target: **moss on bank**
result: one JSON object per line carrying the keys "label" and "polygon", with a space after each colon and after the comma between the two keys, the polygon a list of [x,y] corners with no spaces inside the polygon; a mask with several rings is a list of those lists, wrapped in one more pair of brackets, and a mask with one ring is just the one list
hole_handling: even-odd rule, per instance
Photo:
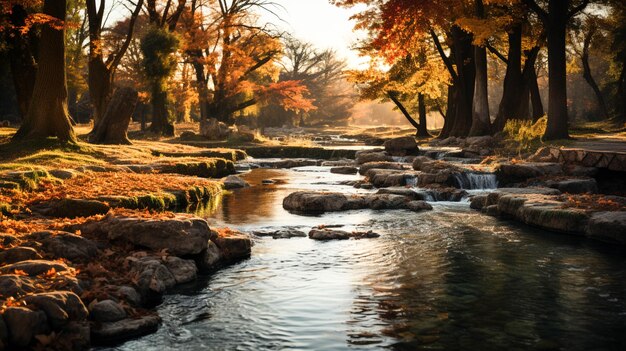
{"label": "moss on bank", "polygon": [[325,159],[355,158],[356,150],[342,149],[328,149],[320,147],[281,146],[262,146],[260,147],[250,147],[244,148],[247,154],[255,158],[302,158]]}
{"label": "moss on bank", "polygon": [[162,170],[163,173],[173,173],[182,175],[195,176],[206,178],[220,178],[235,173],[235,167],[233,162],[228,160],[216,158],[205,161],[178,163],[165,166]]}

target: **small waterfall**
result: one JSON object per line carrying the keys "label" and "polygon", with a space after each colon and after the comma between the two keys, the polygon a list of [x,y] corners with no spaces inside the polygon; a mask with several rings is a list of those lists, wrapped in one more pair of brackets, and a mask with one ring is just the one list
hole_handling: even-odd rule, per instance
{"label": "small waterfall", "polygon": [[399,163],[406,163],[408,162],[408,158],[405,156],[392,156],[393,161]]}
{"label": "small waterfall", "polygon": [[497,180],[495,174],[487,173],[460,173],[453,176],[457,187],[461,189],[473,190],[476,189],[493,189],[497,188]]}
{"label": "small waterfall", "polygon": [[418,177],[413,175],[405,175],[404,177],[405,183],[407,186],[412,187],[417,187],[418,183]]}

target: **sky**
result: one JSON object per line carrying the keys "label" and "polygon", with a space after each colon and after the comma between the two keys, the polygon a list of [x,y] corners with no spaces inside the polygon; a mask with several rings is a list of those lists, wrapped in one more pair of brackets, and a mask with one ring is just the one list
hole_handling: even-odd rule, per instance
{"label": "sky", "polygon": [[291,33],[295,37],[304,41],[310,42],[320,49],[335,49],[340,56],[348,60],[349,68],[357,68],[367,60],[359,57],[357,53],[349,48],[357,41],[359,35],[353,31],[354,22],[350,20],[350,16],[355,13],[357,9],[350,9],[340,8],[330,4],[328,0],[274,0],[278,5],[274,11],[282,20],[277,20],[276,16],[268,13],[262,13],[261,20],[276,24],[281,29]]}

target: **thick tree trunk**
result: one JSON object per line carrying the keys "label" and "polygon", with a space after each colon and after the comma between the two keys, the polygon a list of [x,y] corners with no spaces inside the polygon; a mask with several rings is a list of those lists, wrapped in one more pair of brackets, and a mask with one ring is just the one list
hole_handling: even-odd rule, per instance
{"label": "thick tree trunk", "polygon": [[418,131],[420,127],[418,123],[412,117],[408,111],[399,100],[397,96],[398,94],[395,92],[391,92],[391,91],[387,93],[387,94],[392,101],[411,125]]}
{"label": "thick tree trunk", "polygon": [[419,125],[416,136],[423,138],[432,137],[428,132],[427,127],[427,116],[425,100],[424,94],[418,93]]}
{"label": "thick tree trunk", "polygon": [[130,121],[138,100],[138,92],[131,88],[125,87],[116,90],[108,105],[106,110],[99,122],[94,128],[90,142],[100,144],[131,144],[127,136],[127,132]]}
{"label": "thick tree trunk", "polygon": [[8,54],[20,116],[22,120],[26,117],[31,100],[37,72],[37,64],[34,57],[32,43],[29,39],[31,34],[25,36],[18,32],[25,25],[25,21],[28,15],[25,9],[19,5],[14,5],[9,20],[11,25],[15,27],[4,34],[9,47]]}
{"label": "thick tree trunk", "polygon": [[151,101],[152,105],[152,122],[149,129],[151,132],[165,136],[174,136],[174,125],[169,120],[169,112],[167,107],[168,93],[163,89],[162,85],[157,83],[152,86],[152,97]]}
{"label": "thick tree trunk", "polygon": [[465,137],[469,134],[472,122],[472,101],[474,93],[475,68],[474,59],[474,47],[472,44],[472,36],[455,25],[451,31],[453,42],[454,40],[454,59],[457,69],[458,76],[455,91],[455,104],[456,110],[454,123],[450,132],[450,136]]}
{"label": "thick tree trunk", "polygon": [[[517,115],[519,111],[519,106],[524,97],[522,92],[523,86],[521,66],[522,44],[522,26],[520,24],[514,26],[508,34],[508,41],[509,45],[507,59],[507,67],[504,80],[503,93],[496,118],[494,122],[494,131],[501,131],[504,127],[508,119],[513,118],[519,119],[524,117]],[[526,104],[528,104],[528,95],[526,95]]]}
{"label": "thick tree trunk", "polygon": [[484,47],[475,46],[474,51],[475,67],[476,73],[472,109],[472,123],[469,135],[472,136],[476,136],[491,135],[491,125],[489,109],[488,94],[488,86],[487,57],[486,48]]}
{"label": "thick tree trunk", "polygon": [[541,97],[539,88],[535,69],[533,69],[531,73],[531,77],[529,80],[529,86],[531,102],[532,110],[532,118],[534,122],[535,122],[545,115],[545,111]]}
{"label": "thick tree trunk", "polygon": [[[76,137],[70,121],[67,105],[67,87],[66,82],[64,37],[65,29],[57,29],[45,24],[41,31],[41,37],[38,68],[32,98],[27,115],[20,128],[15,135],[13,139],[42,139],[48,137],[58,137],[61,141],[76,142]],[[45,14],[65,22],[66,8],[66,0],[45,0],[43,10]]]}
{"label": "thick tree trunk", "polygon": [[544,135],[545,140],[565,139],[569,138],[568,127],[567,93],[566,78],[566,27],[568,16],[568,10],[569,0],[550,0],[548,5],[549,9],[547,23],[549,84],[548,120],[546,131]]}
{"label": "thick tree trunk", "polygon": [[207,77],[205,73],[204,66],[201,61],[202,56],[202,52],[199,50],[195,50],[188,53],[192,60],[192,64],[194,68],[196,76],[196,87],[198,95],[199,106],[200,108],[201,120],[208,120],[209,116],[209,96],[208,81]]}
{"label": "thick tree trunk", "polygon": [[598,106],[603,118],[608,118],[609,116],[608,110],[606,105],[605,100],[597,83],[593,77],[589,61],[589,51],[590,47],[594,34],[594,30],[590,30],[584,39],[583,50],[581,59],[583,68],[583,77],[592,89],[597,98]]}

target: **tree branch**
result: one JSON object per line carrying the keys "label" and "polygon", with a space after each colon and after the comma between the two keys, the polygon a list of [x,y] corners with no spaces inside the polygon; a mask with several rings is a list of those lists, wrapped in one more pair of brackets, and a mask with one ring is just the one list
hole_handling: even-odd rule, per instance
{"label": "tree branch", "polygon": [[449,58],[445,53],[437,35],[431,27],[429,31],[437,49],[441,57],[451,76],[454,81],[458,80],[458,76],[456,72],[452,63]]}
{"label": "tree branch", "polygon": [[533,11],[538,15],[541,21],[546,22],[548,21],[548,13],[542,8],[537,4],[535,0],[523,0],[524,3]]}

